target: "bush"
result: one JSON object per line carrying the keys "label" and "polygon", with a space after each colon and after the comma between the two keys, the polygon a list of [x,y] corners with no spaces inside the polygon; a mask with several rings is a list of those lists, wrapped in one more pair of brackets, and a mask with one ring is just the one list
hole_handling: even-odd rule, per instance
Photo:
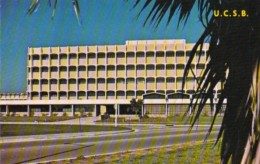
{"label": "bush", "polygon": [[49,114],[44,113],[42,113],[42,117],[45,117]]}
{"label": "bush", "polygon": [[86,115],[86,113],[82,111],[80,111],[80,117],[85,117]]}
{"label": "bush", "polygon": [[15,117],[16,116],[16,112],[12,112],[11,117]]}
{"label": "bush", "polygon": [[26,114],[24,114],[23,117],[28,117],[28,115]]}
{"label": "bush", "polygon": [[30,110],[29,113],[29,117],[34,117],[35,112],[32,110]]}
{"label": "bush", "polygon": [[54,117],[58,116],[58,114],[56,113],[52,113],[53,118]]}
{"label": "bush", "polygon": [[64,111],[62,116],[64,117],[67,117],[69,115],[65,112]]}
{"label": "bush", "polygon": [[87,116],[90,117],[92,117],[92,112],[88,112]]}
{"label": "bush", "polygon": [[144,118],[149,118],[149,112],[146,112],[143,117]]}
{"label": "bush", "polygon": [[9,111],[6,115],[6,117],[10,117],[10,113]]}

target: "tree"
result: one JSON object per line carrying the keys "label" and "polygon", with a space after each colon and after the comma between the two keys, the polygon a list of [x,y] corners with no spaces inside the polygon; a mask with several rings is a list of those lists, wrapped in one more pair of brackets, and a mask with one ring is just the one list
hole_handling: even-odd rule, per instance
{"label": "tree", "polygon": [[[223,120],[217,141],[222,140],[221,155],[221,159],[222,163],[228,163],[231,157],[232,163],[260,163],[260,144],[259,140],[260,130],[260,63],[260,9],[260,0],[197,0],[158,0],[154,1],[146,0],[139,14],[148,9],[148,6],[152,6],[144,23],[152,22],[157,28],[163,18],[167,16],[167,24],[169,24],[176,13],[179,15],[179,23],[183,21],[186,23],[194,6],[198,6],[200,22],[204,25],[205,29],[192,50],[184,72],[183,87],[187,76],[190,70],[194,75],[191,64],[196,52],[197,51],[202,52],[203,43],[209,42],[210,46],[207,54],[209,61],[200,81],[195,77],[198,84],[197,92],[202,94],[201,100],[193,98],[190,104],[194,116],[192,122],[192,127],[198,119],[207,100],[213,101],[213,90],[218,82],[222,82],[224,86],[217,104],[215,115],[208,133],[210,133],[216,117],[221,110],[224,100],[227,100],[226,108]],[[39,4],[39,0],[32,0],[32,4],[29,9],[28,14],[33,13]],[[72,0],[78,21],[79,6],[76,0]],[[215,13],[224,13],[225,10],[231,12],[231,17],[219,16]],[[136,0],[134,7],[140,5],[141,0]],[[57,0],[55,0],[53,12],[55,13]],[[233,14],[239,12],[239,17]]]}
{"label": "tree", "polygon": [[[219,134],[217,139],[217,143],[222,137],[221,158],[222,163],[228,163],[230,157],[233,164],[242,162],[247,163],[260,163],[260,145],[259,141],[260,129],[260,97],[260,83],[260,66],[259,62],[260,54],[260,1],[256,0],[221,0],[217,1],[203,0],[196,1],[192,0],[188,1],[184,0],[158,0],[154,1],[146,0],[140,12],[140,14],[151,5],[153,5],[148,14],[144,24],[149,21],[157,27],[163,18],[168,14],[168,25],[176,12],[179,11],[179,22],[184,21],[185,24],[193,7],[197,4],[200,15],[198,16],[205,28],[204,32],[198,40],[191,52],[190,57],[184,72],[183,87],[185,83],[185,79],[190,71],[194,74],[191,65],[191,63],[197,51],[202,52],[203,43],[208,41],[210,45],[208,52],[209,61],[203,74],[201,79],[198,83],[197,93],[205,93],[200,100],[196,99],[191,101],[190,106],[192,106],[192,113],[195,114],[192,125],[198,120],[200,115],[207,100],[213,101],[213,90],[218,82],[222,82],[224,86],[217,104],[216,110],[210,131],[217,115],[220,111],[225,99],[227,100],[227,105]],[[231,17],[218,16],[213,12],[219,12],[223,13],[224,11],[235,12],[240,12],[239,17],[231,14]],[[136,0],[135,6],[140,5],[140,0]],[[247,13],[244,17],[242,12]]]}
{"label": "tree", "polygon": [[[40,6],[40,2],[42,1],[38,0],[31,0],[30,6],[29,7],[27,11],[27,14],[31,15],[32,14],[36,11],[37,11],[38,7]],[[80,22],[79,13],[80,15],[80,10],[78,0],[71,0],[74,10],[76,17],[80,26],[81,23]],[[48,0],[48,3],[51,8],[52,6],[53,5],[52,18],[53,19],[55,15],[57,4],[58,0]],[[53,2],[53,4],[51,3]]]}
{"label": "tree", "polygon": [[142,108],[143,104],[143,100],[142,99],[138,99],[137,102],[135,98],[132,98],[130,102],[132,111],[135,112],[136,116],[139,112],[140,115]]}

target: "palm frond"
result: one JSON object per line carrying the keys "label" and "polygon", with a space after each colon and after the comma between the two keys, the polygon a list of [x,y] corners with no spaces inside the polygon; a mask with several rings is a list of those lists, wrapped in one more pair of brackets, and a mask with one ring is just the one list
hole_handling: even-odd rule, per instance
{"label": "palm frond", "polygon": [[56,10],[57,4],[57,0],[54,0],[54,4],[52,14],[52,18],[53,20]]}
{"label": "palm frond", "polygon": [[31,15],[32,13],[37,11],[40,4],[40,0],[31,0],[30,6],[29,7],[27,11],[27,14]]}
{"label": "palm frond", "polygon": [[[27,11],[27,14],[31,15],[32,14],[35,12],[37,12],[38,8],[40,4],[41,0],[31,0],[30,6],[29,7]],[[79,5],[78,0],[71,0],[72,2],[72,3],[76,17],[79,25],[81,25],[80,14],[80,9]],[[51,19],[53,19],[54,18],[57,6],[57,4],[58,0],[52,0],[54,1],[52,13]],[[49,6],[50,6],[51,8],[52,4],[51,0],[49,0],[47,1]]]}
{"label": "palm frond", "polygon": [[[211,101],[211,106],[213,106],[213,91],[215,87],[220,81],[224,85],[216,106],[212,124],[207,135],[211,132],[215,120],[222,107],[226,99],[226,107],[223,120],[217,140],[217,143],[221,138],[222,142],[221,155],[222,163],[227,163],[231,157],[232,163],[240,163],[243,155],[246,144],[248,145],[244,157],[243,161],[252,162],[255,158],[258,164],[260,157],[255,155],[260,152],[259,141],[259,128],[254,127],[260,127],[259,118],[259,96],[253,94],[250,88],[254,87],[254,94],[259,87],[259,71],[255,73],[253,66],[258,65],[255,67],[259,70],[259,61],[260,55],[260,22],[260,1],[255,0],[249,1],[228,1],[200,0],[197,2],[199,13],[199,18],[205,29],[203,33],[197,42],[189,55],[189,59],[184,72],[183,87],[185,83],[185,80],[192,68],[191,64],[196,52],[201,54],[203,45],[206,40],[209,40],[209,49],[207,55],[209,61],[198,85],[196,93],[202,94],[199,99],[193,98],[189,106],[192,110],[192,113],[196,115],[191,117],[192,127],[198,119],[207,101]],[[150,11],[144,23],[145,25],[149,21],[157,27],[160,23],[163,17],[165,17],[170,9],[167,23],[168,25],[177,12],[179,15],[179,24],[182,20],[185,24],[196,1],[172,0],[161,0],[153,1],[147,0],[139,14],[140,14],[151,5]],[[236,18],[212,17],[213,10],[228,10],[232,11],[233,9],[240,10],[247,10],[249,17]],[[251,77],[257,77],[256,83]],[[136,1],[135,6],[137,6],[140,1]],[[197,77],[194,78],[198,81]]]}
{"label": "palm frond", "polygon": [[80,18],[79,19],[80,10],[78,0],[72,0],[73,8],[74,6],[74,11],[76,15],[76,17],[78,21],[79,25],[81,25]]}

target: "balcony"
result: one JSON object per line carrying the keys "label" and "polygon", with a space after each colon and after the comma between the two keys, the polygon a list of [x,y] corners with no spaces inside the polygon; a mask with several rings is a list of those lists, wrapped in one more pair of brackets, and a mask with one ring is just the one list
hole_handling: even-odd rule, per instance
{"label": "balcony", "polygon": [[107,77],[111,77],[109,78],[114,77],[116,76],[116,74],[115,70],[108,70],[107,73]]}
{"label": "balcony", "polygon": [[89,65],[96,65],[97,63],[96,55],[93,53],[89,53],[87,58],[88,64]]}
{"label": "balcony", "polygon": [[117,64],[125,64],[125,54],[123,53],[118,53],[116,54],[117,56],[116,60]]}
{"label": "balcony", "polygon": [[70,54],[69,59],[69,65],[72,66],[73,65],[74,66],[78,65],[77,58],[76,59],[76,54]]}
{"label": "balcony", "polygon": [[147,52],[146,57],[146,62],[147,64],[151,64],[155,63],[155,59],[154,54],[153,52]]}
{"label": "balcony", "polygon": [[37,67],[39,67],[40,63],[40,61],[35,59],[35,60],[32,61],[32,66]]}
{"label": "balcony", "polygon": [[115,57],[115,53],[108,53],[107,56],[107,64],[110,65],[115,65],[116,60]]}
{"label": "balcony", "polygon": [[107,90],[115,90],[116,88],[116,84],[114,83],[108,83],[107,86]]}
{"label": "balcony", "polygon": [[125,85],[125,80],[123,79],[117,79],[117,84],[116,82],[117,90],[125,90],[126,86]]}
{"label": "balcony", "polygon": [[56,84],[51,84],[50,86],[50,90],[53,91],[57,91],[58,89],[58,85]]}
{"label": "balcony", "polygon": [[131,78],[132,79],[127,79],[126,84],[127,82],[126,89],[129,90],[136,90],[135,80]]}
{"label": "balcony", "polygon": [[66,84],[60,84],[60,88],[59,86],[60,89],[59,90],[63,91],[67,91],[68,89],[68,85]]}
{"label": "balcony", "polygon": [[86,84],[79,84],[79,91],[85,91],[86,89]]}
{"label": "balcony", "polygon": [[105,65],[106,64],[105,55],[104,53],[98,53],[97,57],[98,56],[97,60],[98,64],[99,65]]}

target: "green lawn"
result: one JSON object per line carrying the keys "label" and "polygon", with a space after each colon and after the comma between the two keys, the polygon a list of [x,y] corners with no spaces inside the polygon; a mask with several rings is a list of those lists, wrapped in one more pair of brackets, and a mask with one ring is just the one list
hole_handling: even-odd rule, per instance
{"label": "green lawn", "polygon": [[15,136],[32,135],[47,134],[66,133],[88,132],[108,131],[123,130],[129,130],[129,128],[121,127],[105,126],[85,125],[80,126],[78,125],[51,125],[33,124],[35,125],[27,124],[0,124],[0,136]]}
{"label": "green lawn", "polygon": [[[160,164],[188,163],[195,164],[212,164],[216,163],[216,164],[220,163],[220,157],[218,144],[215,148],[214,146],[214,142],[209,142],[207,143],[192,143],[161,148],[156,148],[145,150],[130,151],[126,152],[109,155],[96,156],[85,158],[84,156],[80,156],[76,159],[60,161],[59,163],[67,164],[72,163],[78,164],[83,163],[92,163],[113,164],[121,163],[126,164],[130,163],[133,164],[147,164],[145,163]],[[47,164],[56,164],[59,162],[50,162]]]}
{"label": "green lawn", "polygon": [[[190,117],[174,116],[170,116],[166,118],[162,117],[156,117],[142,118],[139,120],[129,120],[131,121],[124,119],[126,118],[118,118],[118,122],[123,123],[147,123],[164,124],[173,124],[178,125],[189,124],[191,123],[190,119],[192,118]],[[209,116],[201,116],[198,122],[198,124],[211,124],[213,117]],[[215,124],[221,124],[223,117],[219,116],[218,116],[215,121]],[[114,122],[114,118],[110,118],[104,121],[105,122]],[[102,121],[97,121],[100,122]]]}

